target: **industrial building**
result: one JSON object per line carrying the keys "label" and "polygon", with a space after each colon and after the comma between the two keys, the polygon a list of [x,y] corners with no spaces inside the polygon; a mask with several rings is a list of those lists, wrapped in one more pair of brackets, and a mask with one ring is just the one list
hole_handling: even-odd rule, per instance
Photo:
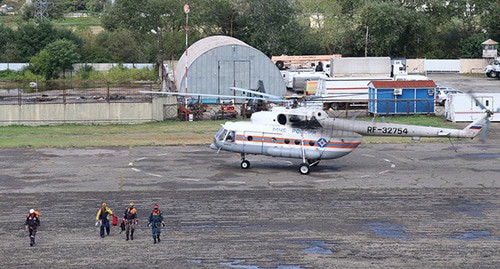
{"label": "industrial building", "polygon": [[[282,96],[286,94],[286,86],[279,70],[269,57],[258,50],[239,40],[228,36],[212,36],[200,40],[191,45],[179,60],[174,72],[175,85],[177,91],[183,93],[187,92],[203,94],[234,95],[235,93],[228,88],[233,87],[238,87],[248,89],[257,89],[259,80],[263,81],[266,92],[273,95]],[[244,102],[244,99],[237,99],[236,102]]]}

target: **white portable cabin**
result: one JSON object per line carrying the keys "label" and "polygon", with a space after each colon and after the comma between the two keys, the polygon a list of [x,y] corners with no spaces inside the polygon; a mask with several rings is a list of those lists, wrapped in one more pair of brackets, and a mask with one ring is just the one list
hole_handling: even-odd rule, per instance
{"label": "white portable cabin", "polygon": [[[448,94],[445,104],[445,116],[448,121],[457,122],[471,122],[483,116],[485,113],[484,109],[479,105],[476,102],[470,95],[466,94]],[[500,106],[500,93],[475,93],[474,95],[476,99],[480,102],[488,109],[492,111],[496,111]],[[490,119],[493,123],[494,121],[499,122],[500,120],[500,113],[495,113]]]}
{"label": "white portable cabin", "polygon": [[317,85],[316,90],[314,94],[317,96],[332,99],[330,100],[353,101],[359,101],[368,102],[368,85],[371,81],[384,80],[392,80],[391,77],[380,76],[374,77],[345,77],[323,78],[319,79]]}

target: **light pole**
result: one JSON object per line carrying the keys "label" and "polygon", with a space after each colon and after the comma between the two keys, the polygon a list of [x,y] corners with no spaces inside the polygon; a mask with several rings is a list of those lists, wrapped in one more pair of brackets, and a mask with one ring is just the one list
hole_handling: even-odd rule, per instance
{"label": "light pole", "polygon": [[161,28],[157,27],[157,30],[152,29],[151,32],[152,33],[156,35],[158,40],[158,54],[157,58],[159,65],[159,73],[160,81],[162,85],[162,91],[165,91],[166,86],[165,88],[164,84],[165,84],[163,64],[162,42],[162,38],[160,29]]}

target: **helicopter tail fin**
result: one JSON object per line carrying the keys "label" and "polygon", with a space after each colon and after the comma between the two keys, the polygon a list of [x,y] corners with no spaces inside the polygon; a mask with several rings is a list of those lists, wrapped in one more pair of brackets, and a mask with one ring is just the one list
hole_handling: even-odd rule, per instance
{"label": "helicopter tail fin", "polygon": [[487,129],[488,128],[484,128],[489,124],[489,118],[491,115],[490,113],[486,113],[486,115],[478,119],[477,119],[470,124],[465,127],[462,131],[463,134],[464,132],[464,136],[467,137],[473,138],[477,136],[483,129]]}

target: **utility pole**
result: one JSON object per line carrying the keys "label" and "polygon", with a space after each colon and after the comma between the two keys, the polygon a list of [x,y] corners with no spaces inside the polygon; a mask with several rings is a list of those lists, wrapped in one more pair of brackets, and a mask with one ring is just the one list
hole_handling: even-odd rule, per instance
{"label": "utility pole", "polygon": [[365,42],[365,57],[367,57],[367,51],[368,43],[369,29],[368,25],[366,25],[366,29]]}
{"label": "utility pole", "polygon": [[48,0],[34,0],[33,3],[35,10],[35,19],[40,20],[45,19],[49,17],[48,8],[50,4],[54,4],[52,2],[48,2]]}

